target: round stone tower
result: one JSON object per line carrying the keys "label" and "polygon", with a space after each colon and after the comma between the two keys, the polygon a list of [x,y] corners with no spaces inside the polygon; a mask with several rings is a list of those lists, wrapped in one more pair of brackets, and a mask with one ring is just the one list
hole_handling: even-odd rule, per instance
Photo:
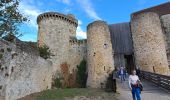
{"label": "round stone tower", "polygon": [[37,19],[38,27],[38,45],[41,46],[45,45],[48,46],[53,56],[52,55],[51,59],[53,63],[53,70],[55,75],[56,71],[60,71],[60,68],[61,64],[66,63],[68,62],[69,44],[70,37],[71,38],[76,36],[76,31],[78,23],[78,22],[74,17],[74,16],[70,14],[68,15],[61,14],[56,12],[48,12],[46,13],[40,14]]}
{"label": "round stone tower", "polygon": [[96,21],[92,23],[90,23],[87,27],[87,59],[88,73],[87,86],[89,87],[96,88],[100,88],[100,87],[105,85],[106,79],[107,79],[109,74],[113,71],[114,67],[114,65],[112,53],[112,48],[110,34],[108,26],[105,22],[101,21]]}
{"label": "round stone tower", "polygon": [[153,72],[165,75],[168,75],[169,71],[167,58],[165,46],[165,42],[163,36],[159,15],[153,12],[144,12],[146,13],[141,13],[137,15],[132,16],[131,22],[132,38],[133,36],[134,49],[136,60],[137,65],[139,65],[140,66],[142,70],[147,71]]}

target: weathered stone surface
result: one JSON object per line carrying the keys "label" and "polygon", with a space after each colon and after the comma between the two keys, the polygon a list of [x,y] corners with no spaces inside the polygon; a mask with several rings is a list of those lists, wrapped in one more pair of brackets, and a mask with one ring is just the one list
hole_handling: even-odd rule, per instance
{"label": "weathered stone surface", "polygon": [[0,89],[0,95],[5,97],[5,100],[14,100],[30,94],[35,92],[39,92],[51,88],[52,76],[52,63],[49,61],[47,61],[37,55],[36,56],[34,52],[33,54],[33,50],[28,52],[23,51],[23,50],[14,44],[3,40],[0,40],[0,48],[3,52],[0,53],[4,55],[3,56],[0,61],[1,66],[0,81],[0,87],[1,85],[2,89]]}
{"label": "weathered stone surface", "polygon": [[105,85],[106,80],[109,74],[114,68],[112,52],[111,38],[110,37],[108,25],[105,22],[101,21],[96,21],[88,25],[87,32],[87,59],[88,71],[88,75],[87,86],[89,87],[96,88],[100,88],[101,86],[101,84],[103,84]]}
{"label": "weathered stone surface", "polygon": [[[39,34],[38,41],[43,41],[43,44],[47,45],[50,49],[51,52],[53,56],[52,55],[51,60],[53,63],[53,75],[54,73],[54,76],[57,71],[60,72],[60,64],[61,64],[68,61],[68,59],[69,53],[68,55],[69,49],[69,39],[71,34],[69,30],[73,31],[72,35],[73,34],[74,34],[76,30],[76,27],[66,22],[61,19],[57,19],[57,18],[54,19],[50,17],[40,21],[38,25],[39,25]],[[41,44],[39,43],[39,45],[43,45]]]}
{"label": "weathered stone surface", "polygon": [[[50,14],[47,13],[40,15],[40,17],[43,16],[43,20],[42,18],[38,23],[39,27],[38,45],[39,43],[40,46],[45,44],[46,45],[50,48],[50,50],[53,55],[51,58],[51,60],[53,63],[53,75],[57,74],[56,73],[56,72],[60,72],[60,65],[65,62],[69,63],[68,62],[69,56],[69,48],[70,50],[69,42],[70,38],[76,35],[76,28],[77,28],[74,24],[68,23],[70,22],[66,20],[69,18],[65,19],[61,18],[58,16],[51,16],[55,14],[48,13]],[[62,15],[63,17],[65,16],[66,18],[66,15]],[[46,14],[50,16],[45,16]],[[39,16],[38,19],[40,19]],[[56,14],[58,14],[57,12]],[[74,20],[76,20],[75,18]]]}
{"label": "weathered stone surface", "polygon": [[77,65],[81,64],[80,63],[83,59],[86,60],[87,50],[87,42],[88,41],[84,40],[70,39],[69,47],[70,45],[69,54],[69,58],[68,62],[70,65],[70,72],[72,72],[72,69],[76,69]]}
{"label": "weathered stone surface", "polygon": [[170,14],[168,14],[166,15],[161,16],[162,25],[163,27],[162,28],[164,33],[164,37],[166,42],[166,47],[167,55],[169,66],[170,69]]}
{"label": "weathered stone surface", "polygon": [[163,36],[163,34],[159,17],[159,15],[155,13],[151,12],[144,12],[146,13],[142,13],[135,16],[132,16],[131,25],[132,34],[134,46],[136,61],[137,64],[140,65],[142,70],[147,71],[154,72],[159,74],[168,75],[169,73],[168,63],[167,58],[165,47],[165,42]]}
{"label": "weathered stone surface", "polygon": [[[48,46],[52,54],[50,61],[51,60],[53,64],[53,78],[62,76],[63,77],[61,70],[62,67],[60,66],[64,63],[66,63],[69,69],[68,68],[69,72],[68,73],[69,75],[73,73],[77,68],[77,67],[83,59],[86,59],[86,40],[80,41],[76,39],[75,40],[76,34],[77,24],[77,20],[75,19],[73,15],[69,14],[70,15],[65,15],[57,13],[53,13],[49,12],[50,13],[45,13],[40,15],[37,19],[39,27],[38,33],[38,42],[39,46],[46,45]],[[41,18],[42,17],[44,18]]]}

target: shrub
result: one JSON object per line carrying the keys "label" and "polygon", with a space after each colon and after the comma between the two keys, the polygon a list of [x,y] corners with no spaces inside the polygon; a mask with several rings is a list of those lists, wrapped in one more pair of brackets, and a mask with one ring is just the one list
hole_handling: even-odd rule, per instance
{"label": "shrub", "polygon": [[54,81],[54,84],[56,88],[62,88],[62,81],[61,83],[62,78],[58,77],[60,78],[56,78]]}
{"label": "shrub", "polygon": [[86,62],[87,61],[83,60],[79,63],[81,64],[77,66],[77,73],[76,80],[78,84],[79,87],[81,88],[85,88],[86,86],[87,77],[86,68]]}
{"label": "shrub", "polygon": [[39,52],[41,57],[45,59],[46,59],[50,58],[51,54],[49,48],[49,46],[48,48],[45,44],[44,46],[38,47]]}
{"label": "shrub", "polygon": [[13,50],[11,48],[7,48],[7,51],[10,52]]}

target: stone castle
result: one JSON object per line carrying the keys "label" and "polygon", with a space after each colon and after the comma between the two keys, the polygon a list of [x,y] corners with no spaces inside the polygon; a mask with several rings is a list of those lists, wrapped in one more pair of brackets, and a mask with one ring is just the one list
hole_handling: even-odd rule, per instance
{"label": "stone castle", "polygon": [[[87,61],[87,71],[88,75],[87,82],[87,87],[96,88],[100,88],[101,84],[105,84],[108,76],[114,70],[122,66],[126,68],[129,72],[136,67],[140,67],[141,70],[147,71],[169,76],[170,74],[169,68],[170,64],[170,1],[168,3],[136,12],[131,15],[131,21],[123,23],[113,24],[108,25],[105,21],[95,21],[91,23],[87,26],[87,40],[78,40],[75,38],[76,34],[76,29],[78,25],[77,19],[71,14],[65,15],[60,13],[54,12],[47,12],[42,14],[38,16],[37,20],[38,26],[38,46],[48,46],[52,54],[50,58],[46,60],[40,57],[37,50],[33,47],[24,42],[17,40],[13,43],[3,40],[0,41],[0,60],[0,71],[1,69],[0,78],[0,95],[5,97],[6,100],[14,100],[33,93],[42,91],[51,88],[53,79],[62,75],[65,77],[65,72],[62,72],[65,68],[70,75],[74,76],[77,67],[83,59]],[[72,78],[68,77],[64,80],[72,80]]]}
{"label": "stone castle", "polygon": [[148,71],[156,73],[166,75],[170,75],[169,71],[170,61],[169,57],[170,43],[169,45],[170,38],[166,38],[170,35],[169,28],[170,24],[169,20],[170,16],[169,12],[162,11],[163,7],[167,7],[170,3],[168,3],[159,6],[143,10],[132,14],[130,22],[109,25],[105,22],[101,21],[97,21],[90,23],[87,27],[87,40],[83,40],[83,44],[79,44],[79,40],[74,41],[76,35],[77,21],[75,17],[71,14],[65,15],[58,13],[53,12],[49,12],[42,14],[38,16],[37,22],[39,26],[39,32],[38,43],[41,47],[41,45],[47,45],[51,50],[54,55],[52,59],[53,65],[53,69],[54,73],[59,72],[62,64],[66,62],[70,67],[70,72],[72,69],[76,69],[76,65],[78,65],[82,59],[86,59],[87,61],[88,75],[87,86],[94,87],[92,88],[100,87],[100,84],[105,82],[107,77],[110,72],[114,70],[115,66],[117,68],[122,66],[126,68],[130,73],[130,70],[135,68],[136,66],[140,66],[141,70]]}

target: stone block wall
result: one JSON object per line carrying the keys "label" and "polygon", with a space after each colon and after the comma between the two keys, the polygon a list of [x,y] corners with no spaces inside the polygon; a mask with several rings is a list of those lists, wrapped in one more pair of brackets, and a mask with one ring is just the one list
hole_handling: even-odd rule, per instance
{"label": "stone block wall", "polygon": [[48,46],[53,56],[52,55],[50,60],[51,60],[53,64],[53,75],[55,78],[56,74],[60,74],[61,70],[61,66],[63,63],[67,63],[69,67],[71,65],[69,64],[70,58],[69,52],[70,48],[69,43],[70,38],[74,37],[76,34],[76,30],[78,22],[74,17],[73,15],[66,15],[55,12],[46,12],[48,13],[44,13],[38,16],[37,21],[39,27],[38,34],[38,42],[39,46],[44,45],[44,44]]}
{"label": "stone block wall", "polygon": [[144,12],[146,13],[141,13],[137,15],[133,16],[132,14],[131,24],[132,36],[133,37],[134,49],[136,59],[136,63],[140,66],[142,70],[147,71],[158,73],[158,74],[169,75],[169,71],[167,58],[165,46],[165,41],[164,41],[162,29],[160,21],[159,15],[153,12]]}
{"label": "stone block wall", "polygon": [[[69,77],[73,76],[74,77],[76,73],[77,67],[83,59],[86,59],[86,40],[78,40],[75,38],[76,34],[76,30],[77,28],[78,22],[75,18],[74,15],[70,14],[66,15],[55,12],[46,12],[48,13],[44,13],[38,16],[37,21],[39,27],[38,34],[38,45],[40,46],[44,45],[44,44],[48,46],[50,51],[51,51],[52,55],[50,59],[52,61],[53,65],[53,81],[56,77],[60,77],[64,78],[64,82],[65,86],[62,87],[75,87],[68,84],[70,84],[75,83],[76,80],[73,77],[72,83],[69,83]],[[67,72],[67,76],[66,74]]]}
{"label": "stone block wall", "polygon": [[164,36],[166,44],[166,50],[168,61],[169,67],[170,69],[170,14],[165,15],[161,16],[162,27],[164,34]]}
{"label": "stone block wall", "polygon": [[110,35],[108,26],[105,22],[101,21],[96,21],[88,25],[87,30],[87,60],[88,72],[87,87],[97,88],[101,88],[101,85],[105,85],[105,83],[108,77],[109,73],[110,73],[113,71],[114,67],[114,65],[112,53],[112,48]]}
{"label": "stone block wall", "polygon": [[0,69],[1,73],[0,74],[0,95],[5,97],[5,100],[14,100],[23,97],[32,93],[39,92],[51,88],[52,78],[52,63],[49,61],[45,60],[42,58],[38,56],[37,52],[33,52],[37,50],[30,49],[32,48],[24,43],[23,46],[29,48],[30,51],[22,50],[25,49],[21,47],[21,43],[20,46],[16,46],[15,44],[2,40],[0,40],[0,50],[1,57],[0,62],[1,66]]}
{"label": "stone block wall", "polygon": [[87,44],[86,40],[80,40],[74,39],[70,39],[70,45],[69,43],[70,47],[69,54],[69,59],[71,60],[68,61],[70,65],[70,71],[71,73],[73,69],[77,69],[77,64],[78,66],[83,59],[86,60],[87,50]]}

